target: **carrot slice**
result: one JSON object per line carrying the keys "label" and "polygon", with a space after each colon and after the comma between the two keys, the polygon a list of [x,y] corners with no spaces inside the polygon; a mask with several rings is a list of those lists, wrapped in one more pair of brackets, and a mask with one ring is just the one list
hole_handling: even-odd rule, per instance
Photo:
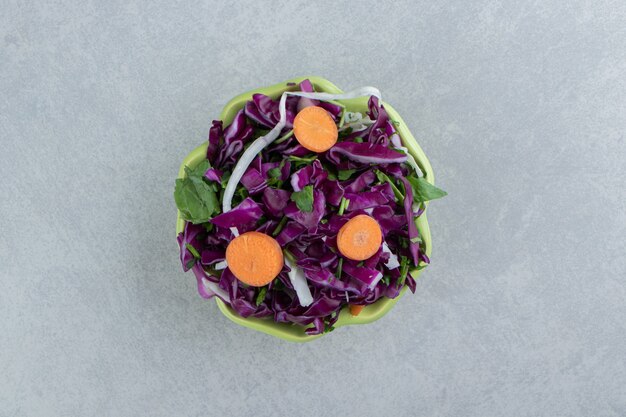
{"label": "carrot slice", "polygon": [[331,148],[337,142],[338,134],[337,126],[328,112],[323,108],[316,106],[310,106],[301,110],[296,116],[294,120],[293,127],[294,134],[299,143],[308,150],[319,153],[323,152]]}
{"label": "carrot slice", "polygon": [[363,214],[354,217],[341,227],[337,236],[337,242],[338,248],[342,255],[351,260],[360,261],[367,259],[374,255],[378,250],[382,242],[382,232],[380,227],[376,220],[368,215]]}
{"label": "carrot slice", "polygon": [[269,283],[279,274],[283,267],[284,263],[283,254],[280,246],[276,240],[265,234],[253,231],[242,234],[230,242],[226,250],[226,260],[229,268],[236,278],[245,283],[251,286],[260,287]]}
{"label": "carrot slice", "polygon": [[352,316],[358,316],[361,312],[365,306],[363,305],[350,304],[349,307],[350,312]]}

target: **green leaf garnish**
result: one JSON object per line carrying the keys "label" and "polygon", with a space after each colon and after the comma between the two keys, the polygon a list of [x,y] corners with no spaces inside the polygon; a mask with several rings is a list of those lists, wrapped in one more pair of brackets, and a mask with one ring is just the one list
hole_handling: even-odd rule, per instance
{"label": "green leaf garnish", "polygon": [[281,176],[281,169],[277,167],[271,169],[267,172],[270,178],[277,178]]}
{"label": "green leaf garnish", "polygon": [[188,261],[185,268],[190,269],[196,264],[197,260],[195,257],[194,258]]}
{"label": "green leaf garnish", "polygon": [[335,327],[327,322],[326,323],[325,321],[324,326],[325,327],[323,333],[329,333],[335,330]]}
{"label": "green leaf garnish", "polygon": [[292,193],[291,200],[294,201],[299,209],[304,212],[312,212],[313,208],[313,185],[307,185],[300,191]]}
{"label": "green leaf garnish", "polygon": [[174,198],[178,209],[181,213],[184,220],[191,222],[195,224],[204,223],[211,219],[214,215],[220,212],[220,206],[214,186],[208,183],[204,176],[205,172],[210,167],[208,160],[204,160],[193,169],[185,167],[186,177],[177,179],[174,194]]}
{"label": "green leaf garnish", "polygon": [[291,137],[292,135],[293,137],[294,131],[292,130],[291,129],[288,133],[274,141],[274,144],[279,144],[285,141]]}
{"label": "green leaf garnish", "polygon": [[295,164],[296,166],[297,167],[310,164],[317,159],[317,155],[313,155],[308,157],[299,157],[291,155],[287,159]]}
{"label": "green leaf garnish", "polygon": [[195,247],[194,247],[190,244],[188,243],[185,245],[187,250],[197,259],[201,258],[200,254],[198,252]]}
{"label": "green leaf garnish", "polygon": [[287,217],[283,217],[280,221],[276,228],[274,230],[272,234],[272,236],[276,237],[282,230],[288,219]]}
{"label": "green leaf garnish", "polygon": [[221,186],[222,188],[226,188],[226,187],[231,175],[231,171],[227,171],[223,173],[221,179]]}
{"label": "green leaf garnish", "polygon": [[351,134],[353,131],[352,127],[349,126],[339,132],[338,136],[341,140],[342,139]]}
{"label": "green leaf garnish", "polygon": [[350,200],[344,197],[343,196],[338,209],[338,215],[343,215],[346,208],[348,207]]}
{"label": "green leaf garnish", "polygon": [[407,176],[407,179],[410,183],[413,190],[414,197],[414,201],[419,202],[423,202],[432,200],[440,198],[446,196],[447,192],[431,184],[425,179],[423,177]]}
{"label": "green leaf garnish", "polygon": [[400,265],[400,277],[397,282],[397,286],[399,287],[403,286],[406,279],[408,273],[409,265],[409,260],[410,259],[405,256],[401,256]]}
{"label": "green leaf garnish", "polygon": [[233,199],[233,202],[237,200],[237,204],[242,201],[249,196],[249,192],[248,191],[245,187],[242,186],[238,188],[235,193],[235,197],[237,197],[237,199]]}
{"label": "green leaf garnish", "polygon": [[342,272],[343,258],[339,258],[338,264],[335,276],[338,278],[336,279],[341,279]]}
{"label": "green leaf garnish", "polygon": [[338,173],[338,179],[342,181],[349,179],[354,172],[356,172],[356,170],[354,169],[350,169],[346,170],[339,170]]}
{"label": "green leaf garnish", "polygon": [[396,201],[401,201],[404,199],[404,195],[392,180],[392,179],[387,176],[386,174],[379,170],[375,170],[375,176],[376,174],[378,180],[382,183],[386,182],[389,183],[396,198]]}
{"label": "green leaf garnish", "polygon": [[256,298],[256,305],[259,306],[264,300],[269,287],[265,286],[261,288]]}

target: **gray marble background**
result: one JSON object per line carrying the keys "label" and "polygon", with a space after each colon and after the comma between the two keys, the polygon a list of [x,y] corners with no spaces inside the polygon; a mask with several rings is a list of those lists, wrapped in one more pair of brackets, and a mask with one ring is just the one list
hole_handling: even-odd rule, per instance
{"label": "gray marble background", "polygon": [[[0,416],[595,416],[626,416],[626,3],[619,1],[350,2],[287,1],[227,3],[95,1],[26,2],[4,0],[0,8]],[[322,75],[344,88],[377,85],[417,135],[449,197],[432,204],[429,217],[434,239],[433,265],[419,279],[416,295],[404,297],[390,314],[370,326],[343,328],[318,341],[303,345],[287,343],[235,325],[197,295],[193,275],[181,272],[175,238],[173,184],[181,158],[206,138],[210,121],[232,96],[252,88],[307,74]]]}

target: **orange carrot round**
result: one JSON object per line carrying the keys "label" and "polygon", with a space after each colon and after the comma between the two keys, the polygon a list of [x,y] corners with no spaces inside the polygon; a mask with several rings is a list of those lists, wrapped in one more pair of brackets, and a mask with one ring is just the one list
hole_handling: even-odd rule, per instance
{"label": "orange carrot round", "polygon": [[350,312],[352,316],[358,316],[361,312],[365,306],[363,305],[350,304],[349,307]]}
{"label": "orange carrot round", "polygon": [[368,215],[363,214],[354,217],[341,227],[337,236],[337,242],[338,248],[342,255],[351,260],[360,261],[367,259],[374,255],[378,250],[382,242],[382,232],[380,227],[376,220]]}
{"label": "orange carrot round", "polygon": [[334,120],[326,110],[317,106],[310,106],[301,110],[296,116],[294,120],[293,127],[294,134],[297,140],[302,146],[311,151],[319,153],[323,152],[331,148],[337,142],[338,134],[338,130]]}
{"label": "orange carrot round", "polygon": [[269,236],[263,233],[252,231],[243,234],[237,237],[230,242],[226,250],[226,260],[229,268],[236,278],[245,283],[251,286],[260,287],[265,285],[272,281],[280,272],[283,268],[284,262],[283,254],[280,246],[276,240]]}

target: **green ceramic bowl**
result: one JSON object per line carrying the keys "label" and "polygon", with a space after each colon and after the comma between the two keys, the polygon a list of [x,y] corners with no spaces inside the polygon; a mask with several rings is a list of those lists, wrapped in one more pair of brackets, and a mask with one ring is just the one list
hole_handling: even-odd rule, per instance
{"label": "green ceramic bowl", "polygon": [[[225,303],[216,297],[215,299],[219,308],[224,315],[237,324],[283,339],[296,342],[308,342],[324,335],[309,336],[304,331],[304,326],[281,323],[276,323],[270,318],[243,318]],[[314,76],[291,79],[278,84],[250,91],[233,98],[224,108],[220,116],[225,126],[229,125],[238,111],[251,99],[253,94],[260,93],[267,95],[275,99],[285,92],[296,88],[287,84],[295,83],[296,85],[304,79],[309,79],[317,91],[335,94],[344,92],[326,79]],[[403,143],[416,160],[422,171],[427,181],[434,184],[434,175],[430,164],[424,153],[400,116],[389,104],[383,103],[392,121],[398,122],[397,131],[401,138]],[[346,306],[341,313],[335,327],[373,322],[386,314],[406,291],[406,285],[396,299],[383,298],[368,306],[356,317],[352,316]],[[185,176],[184,166],[193,167],[202,161],[205,157],[208,144],[206,142],[188,154],[183,161],[178,174],[179,179]],[[431,256],[432,244],[431,237],[425,212],[416,221],[427,255]],[[350,111],[366,113],[368,98],[364,97],[359,99],[339,100]],[[184,229],[184,221],[178,211],[176,229],[177,235]],[[411,272],[414,278],[421,272],[416,269]]]}

